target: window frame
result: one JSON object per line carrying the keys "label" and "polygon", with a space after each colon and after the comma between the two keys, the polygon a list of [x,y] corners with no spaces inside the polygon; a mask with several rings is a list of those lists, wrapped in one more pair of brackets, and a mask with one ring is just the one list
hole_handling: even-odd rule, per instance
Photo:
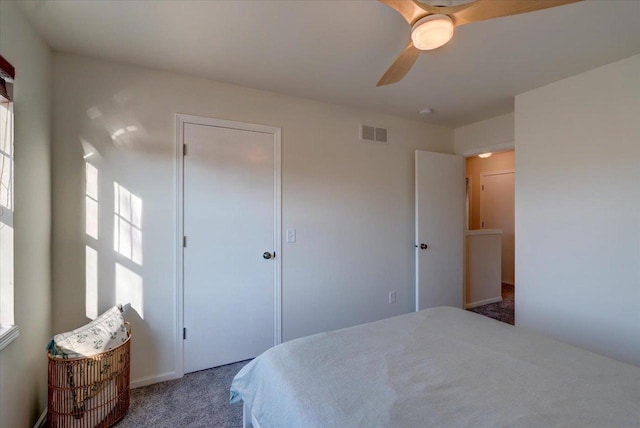
{"label": "window frame", "polygon": [[[15,140],[15,128],[14,103],[12,99],[13,93],[13,84],[15,77],[15,69],[5,58],[0,55],[0,85],[2,86],[0,94],[0,108],[7,108],[7,120],[11,121],[9,137],[10,150],[8,154],[2,151],[3,163],[7,158],[10,164],[7,202],[10,207],[4,207],[11,210],[10,225],[6,223],[4,224],[14,229],[15,201],[14,197],[15,155],[15,150],[14,146]],[[11,262],[13,266],[11,270],[11,279],[8,284],[0,282],[0,299],[3,292],[11,297],[11,309],[9,317],[10,322],[4,319],[5,323],[2,325],[3,317],[0,313],[0,351],[4,349],[12,342],[19,337],[19,330],[15,320],[15,285],[13,268],[15,265],[15,243],[12,238],[11,253]],[[2,291],[2,287],[8,287],[12,287],[10,292]],[[4,138],[4,134],[0,133],[0,138]]]}

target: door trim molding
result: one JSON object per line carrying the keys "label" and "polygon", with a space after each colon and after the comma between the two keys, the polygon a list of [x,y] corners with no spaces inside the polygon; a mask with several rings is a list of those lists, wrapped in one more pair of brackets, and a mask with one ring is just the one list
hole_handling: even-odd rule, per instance
{"label": "door trim molding", "polygon": [[192,124],[259,132],[273,135],[274,145],[274,239],[276,256],[274,260],[274,346],[282,343],[282,286],[281,281],[282,273],[281,192],[281,128],[263,125],[218,119],[177,113],[175,130],[176,134],[175,141],[176,176],[175,187],[176,202],[175,207],[176,226],[175,247],[176,272],[174,298],[176,303],[175,360],[175,377],[180,379],[184,374],[184,347],[183,338],[184,318],[184,249],[183,245],[184,227],[184,154],[183,150],[184,138],[184,128],[186,124]]}
{"label": "door trim molding", "polygon": [[497,175],[515,174],[515,169],[511,168],[512,169],[495,170],[482,172],[480,175],[481,177]]}

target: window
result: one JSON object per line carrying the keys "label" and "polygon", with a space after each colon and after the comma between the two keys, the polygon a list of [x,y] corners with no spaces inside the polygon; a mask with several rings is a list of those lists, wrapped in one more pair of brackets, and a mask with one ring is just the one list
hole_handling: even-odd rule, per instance
{"label": "window", "polygon": [[18,336],[18,330],[14,323],[14,190],[14,151],[13,103],[11,102],[12,84],[15,73],[13,67],[0,55],[0,351]]}

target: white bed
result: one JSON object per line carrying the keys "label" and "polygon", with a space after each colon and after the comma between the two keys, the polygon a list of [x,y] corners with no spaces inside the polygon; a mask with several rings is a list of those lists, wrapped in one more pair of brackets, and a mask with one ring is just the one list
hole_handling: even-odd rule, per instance
{"label": "white bed", "polygon": [[460,309],[439,307],[337,331],[294,340],[270,349],[245,366],[234,378],[231,389],[231,402],[245,402],[245,426],[322,428],[335,427],[598,427],[640,427],[640,368],[620,362]]}

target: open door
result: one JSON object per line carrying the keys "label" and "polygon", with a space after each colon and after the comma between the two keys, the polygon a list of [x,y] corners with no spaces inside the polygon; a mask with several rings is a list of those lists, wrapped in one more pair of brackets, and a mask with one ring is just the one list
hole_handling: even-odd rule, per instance
{"label": "open door", "polygon": [[450,306],[462,308],[463,304],[463,264],[465,193],[464,158],[460,156],[422,151],[416,151],[415,165],[416,231],[416,310],[439,306]]}

